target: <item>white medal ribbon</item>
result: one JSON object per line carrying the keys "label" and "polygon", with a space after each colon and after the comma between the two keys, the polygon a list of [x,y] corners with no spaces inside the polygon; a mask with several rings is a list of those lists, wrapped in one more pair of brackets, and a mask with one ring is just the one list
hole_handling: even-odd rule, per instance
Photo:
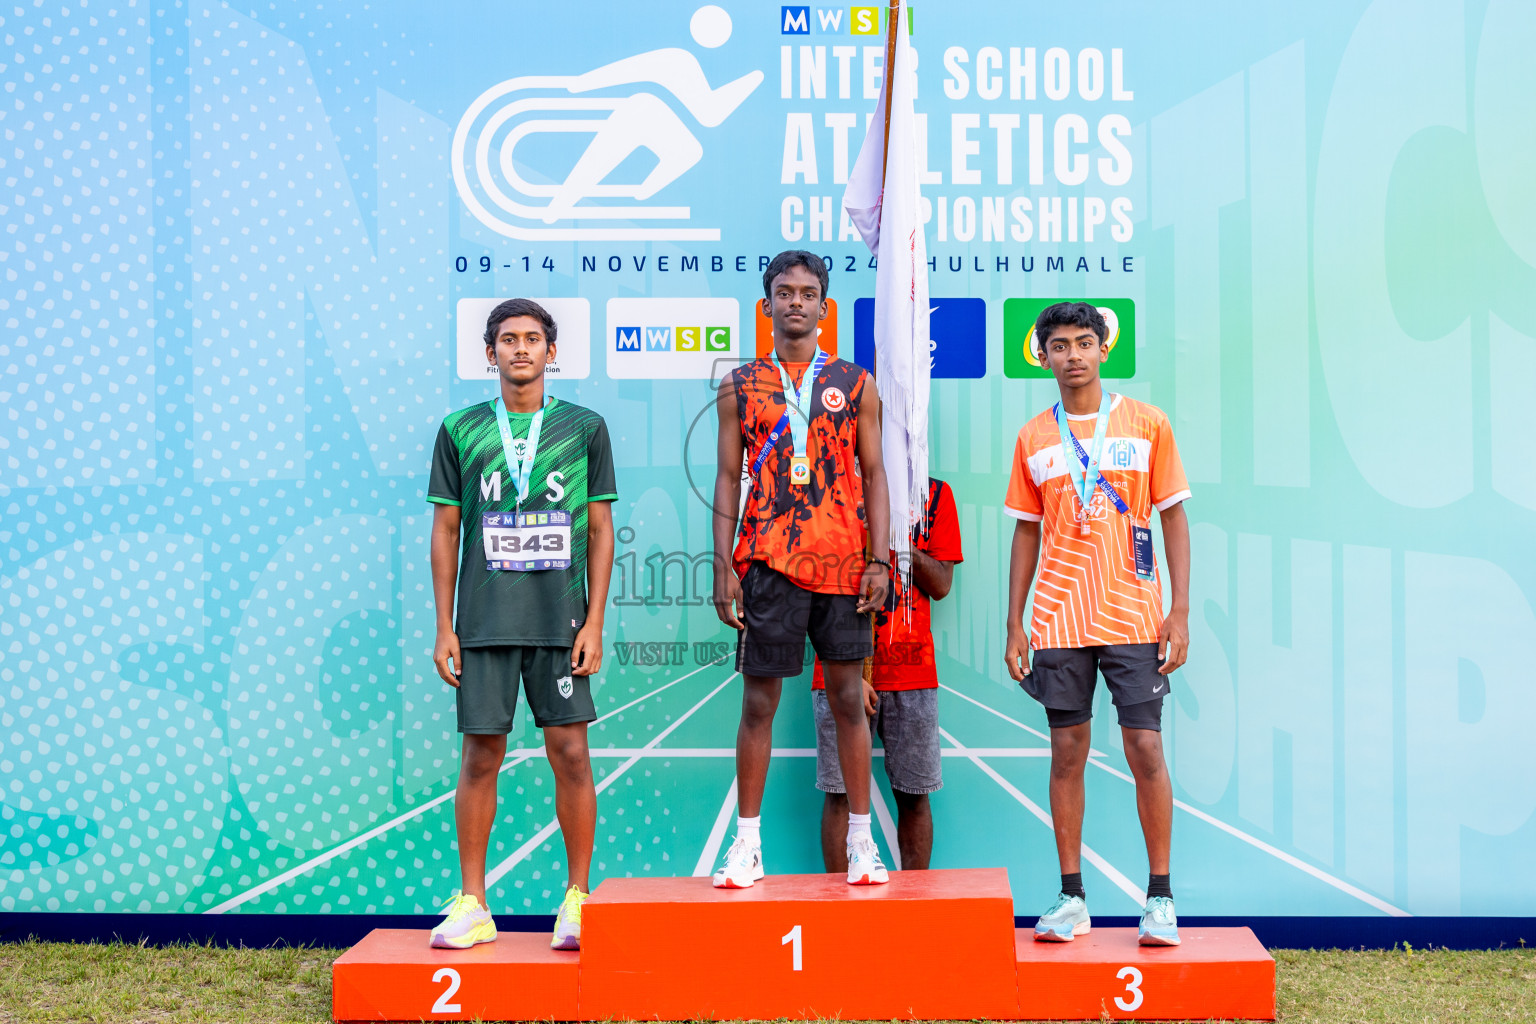
{"label": "white medal ribbon", "polygon": [[493,403],[504,451],[504,455],[514,487],[518,507],[527,498],[545,411],[554,404],[555,400],[552,395],[543,407],[534,413],[522,457],[517,457],[515,453],[515,443],[505,405],[498,396]]}
{"label": "white medal ribbon", "polygon": [[817,354],[805,373],[798,388],[793,386],[789,372],[774,352],[773,360],[779,371],[786,400],[786,416],[799,419],[801,426],[800,431],[790,427],[789,432],[794,456],[801,458],[806,456],[809,428],[810,404],[812,400],[815,380],[829,359],[825,350],[818,349]]}

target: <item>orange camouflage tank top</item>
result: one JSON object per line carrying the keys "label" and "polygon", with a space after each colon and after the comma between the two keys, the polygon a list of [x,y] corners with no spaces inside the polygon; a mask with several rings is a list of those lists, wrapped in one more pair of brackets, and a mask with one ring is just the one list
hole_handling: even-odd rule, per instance
{"label": "orange camouflage tank top", "polygon": [[[803,486],[791,485],[788,474],[794,447],[787,431],[767,455],[759,472],[742,486],[750,487],[733,561],[738,575],[743,575],[752,561],[763,561],[808,591],[855,595],[864,565],[866,529],[861,478],[856,458],[857,425],[860,405],[869,376],[862,367],[834,357],[826,362],[813,387],[806,454],[811,463],[811,480]],[[786,401],[778,369],[771,358],[761,358],[733,370],[726,383],[734,389],[749,474],[758,452],[784,414]],[[798,385],[809,364],[786,362],[791,378]],[[795,417],[791,429],[801,426]]]}

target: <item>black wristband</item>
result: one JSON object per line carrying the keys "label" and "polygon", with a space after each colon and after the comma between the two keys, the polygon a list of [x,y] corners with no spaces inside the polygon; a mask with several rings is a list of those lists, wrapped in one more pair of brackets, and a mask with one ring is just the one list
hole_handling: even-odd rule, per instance
{"label": "black wristband", "polygon": [[875,557],[872,557],[867,560],[866,568],[868,564],[880,564],[885,566],[889,571],[892,567],[891,563],[887,560]]}

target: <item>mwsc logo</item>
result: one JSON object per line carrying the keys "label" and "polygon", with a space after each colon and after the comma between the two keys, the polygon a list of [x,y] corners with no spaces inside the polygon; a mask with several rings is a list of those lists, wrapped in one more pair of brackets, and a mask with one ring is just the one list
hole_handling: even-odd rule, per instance
{"label": "mwsc logo", "polygon": [[[691,170],[703,156],[703,146],[685,121],[659,93],[665,93],[703,127],[714,128],[724,122],[764,79],[759,69],[714,89],[694,52],[682,48],[665,48],[636,54],[579,75],[527,76],[506,80],[481,94],[464,113],[453,138],[451,163],[458,194],[475,219],[508,238],[542,241],[718,241],[720,229],[676,226],[632,227],[630,221],[687,222],[692,214],[688,206],[665,206],[646,202]],[[517,147],[539,135],[589,135],[589,142],[562,177],[546,182],[529,181],[518,171]],[[711,49],[725,44],[732,32],[731,16],[717,5],[697,8],[689,25],[696,44]],[[609,181],[611,175],[642,149],[654,156],[655,166],[639,181]]]}
{"label": "mwsc logo", "polygon": [[627,327],[615,327],[615,351],[620,353],[661,352],[695,353],[707,352],[725,355],[731,351],[732,328],[728,326],[701,327],[697,326],[685,326]]}
{"label": "mwsc logo", "polygon": [[[880,6],[816,7],[814,22],[810,5],[787,5],[780,8],[780,34],[785,35],[810,35],[814,24],[822,34],[843,33],[854,35],[873,36],[882,34],[882,25],[889,8]],[[906,6],[909,34],[913,27],[912,8]]]}
{"label": "mwsc logo", "polygon": [[739,325],[739,305],[734,298],[614,298],[607,302],[607,369],[610,379],[712,379],[721,360],[733,366],[740,362]]}

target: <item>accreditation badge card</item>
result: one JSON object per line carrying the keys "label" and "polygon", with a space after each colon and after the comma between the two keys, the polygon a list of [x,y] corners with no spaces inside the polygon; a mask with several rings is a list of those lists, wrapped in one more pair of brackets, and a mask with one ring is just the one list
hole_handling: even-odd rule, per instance
{"label": "accreditation badge card", "polygon": [[1131,523],[1131,543],[1135,575],[1142,580],[1151,581],[1156,579],[1156,565],[1151,531],[1149,527],[1141,526]]}
{"label": "accreditation badge card", "polygon": [[571,565],[570,545],[572,513],[565,511],[545,511],[541,512],[487,512],[482,515],[482,535],[488,570],[533,571],[568,569]]}

